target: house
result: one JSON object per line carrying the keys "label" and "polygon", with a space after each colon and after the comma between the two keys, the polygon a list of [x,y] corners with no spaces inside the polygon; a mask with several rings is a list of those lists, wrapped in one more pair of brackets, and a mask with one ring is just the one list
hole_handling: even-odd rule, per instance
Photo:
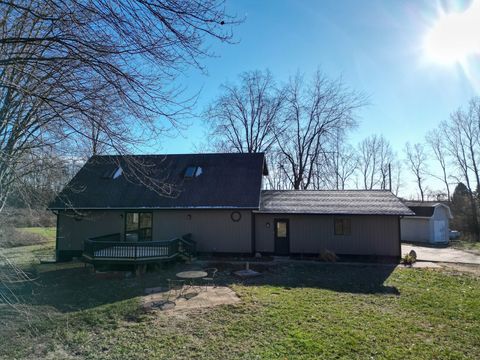
{"label": "house", "polygon": [[195,250],[204,253],[239,254],[318,254],[325,249],[339,254],[398,258],[400,254],[400,217],[414,213],[389,191],[284,191],[262,190],[263,179],[268,173],[264,154],[252,154],[207,154],[116,156],[93,156],[48,207],[57,214],[57,259],[64,260],[83,255],[88,261],[97,262],[105,261],[130,263],[157,261],[176,256],[182,252]]}
{"label": "house", "polygon": [[413,201],[408,201],[404,204],[415,213],[415,216],[406,217],[401,220],[401,225],[402,241],[409,242],[420,242],[432,244],[445,244],[449,242],[449,220],[453,218],[450,209],[447,205],[441,203],[437,203]]}

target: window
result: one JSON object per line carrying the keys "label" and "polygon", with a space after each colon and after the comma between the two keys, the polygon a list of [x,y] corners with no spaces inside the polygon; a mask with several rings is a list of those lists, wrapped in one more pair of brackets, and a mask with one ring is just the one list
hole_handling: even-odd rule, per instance
{"label": "window", "polygon": [[279,221],[276,223],[277,229],[277,237],[282,238],[286,238],[287,236],[287,223],[284,221]]}
{"label": "window", "polygon": [[125,241],[148,241],[152,240],[152,213],[148,212],[127,212],[125,218]]}
{"label": "window", "polygon": [[335,235],[351,235],[351,219],[347,218],[336,218],[334,221],[334,231]]}

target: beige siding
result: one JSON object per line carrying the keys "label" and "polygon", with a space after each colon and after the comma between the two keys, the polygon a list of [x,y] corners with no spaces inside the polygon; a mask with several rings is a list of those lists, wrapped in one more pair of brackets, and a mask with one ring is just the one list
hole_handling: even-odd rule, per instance
{"label": "beige siding", "polygon": [[93,212],[86,212],[80,221],[78,215],[76,218],[73,213],[59,213],[58,224],[58,250],[83,250],[83,243],[86,238],[116,233],[123,233],[124,227],[123,212],[119,211],[95,211]]}
{"label": "beige siding", "polygon": [[351,222],[351,236],[334,236],[334,216],[318,215],[282,215],[256,214],[256,250],[262,252],[274,252],[274,219],[288,219],[290,228],[290,253],[302,253],[317,254],[327,249],[339,254],[358,255],[399,256],[399,230],[398,217],[392,216],[350,216]]}
{"label": "beige siding", "polygon": [[[241,219],[237,222],[232,221],[231,216],[232,210],[193,210],[189,211],[177,210],[153,211],[153,240],[168,240],[191,232],[197,244],[198,251],[205,252],[235,252],[244,253],[251,252],[251,211],[241,211]],[[121,233],[122,239],[124,235],[124,211],[91,211],[81,221],[75,220],[73,215],[68,215],[60,212],[58,229],[59,243],[58,250],[82,250],[84,239],[92,237],[115,233]]]}
{"label": "beige siding", "polygon": [[[232,221],[231,216],[232,210],[198,210],[186,211],[182,210],[180,211],[159,211],[154,213],[153,236],[156,239],[167,239],[188,233],[191,233],[197,244],[197,250],[201,252],[230,252],[247,253],[251,252],[251,211],[239,211],[242,215],[240,221],[236,222]],[[191,214],[191,220],[187,217]]]}

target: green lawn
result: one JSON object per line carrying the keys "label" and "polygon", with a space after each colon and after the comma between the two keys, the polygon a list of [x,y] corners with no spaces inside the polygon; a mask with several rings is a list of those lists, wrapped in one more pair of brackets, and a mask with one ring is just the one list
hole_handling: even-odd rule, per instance
{"label": "green lawn", "polygon": [[[44,228],[40,227],[27,227],[16,229],[22,232],[31,233],[40,236],[43,240],[38,244],[2,249],[2,252],[9,260],[21,265],[26,266],[35,263],[39,263],[41,259],[54,259],[54,254],[56,235],[56,227],[48,227]],[[1,264],[1,258],[0,260],[0,266]]]}
{"label": "green lawn", "polygon": [[23,231],[27,232],[41,236],[45,238],[49,241],[53,242],[55,241],[56,233],[56,228],[54,227],[25,227],[23,228],[19,228],[17,229]]}
{"label": "green lawn", "polygon": [[450,242],[450,245],[455,248],[463,250],[475,252],[480,254],[480,241],[476,241],[458,240],[454,240]]}
{"label": "green lawn", "polygon": [[36,281],[18,285],[17,289],[28,312],[30,326],[25,323],[25,316],[15,316],[4,309],[0,329],[0,358],[29,358],[142,359],[311,359],[315,358],[364,359],[480,359],[480,279],[474,275],[436,269],[397,269],[387,266],[324,264],[285,264],[261,268],[263,276],[240,283],[231,276],[232,265],[220,268],[220,282],[232,287],[243,300],[239,304],[180,313],[146,313],[140,310],[139,299],[145,286],[165,286],[165,280],[187,265],[170,266],[138,278],[98,278],[80,264],[71,263],[62,265],[47,264],[30,267],[29,272]]}

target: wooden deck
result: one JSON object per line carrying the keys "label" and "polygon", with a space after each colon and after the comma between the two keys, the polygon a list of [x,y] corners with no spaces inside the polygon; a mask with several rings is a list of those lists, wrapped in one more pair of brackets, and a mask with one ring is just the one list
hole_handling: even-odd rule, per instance
{"label": "wooden deck", "polygon": [[100,263],[135,264],[158,262],[168,260],[179,257],[192,258],[196,253],[196,249],[195,242],[190,239],[190,235],[185,235],[181,237],[163,241],[126,242],[118,241],[113,241],[110,239],[120,238],[119,234],[113,234],[85,240],[83,256],[87,262]]}

